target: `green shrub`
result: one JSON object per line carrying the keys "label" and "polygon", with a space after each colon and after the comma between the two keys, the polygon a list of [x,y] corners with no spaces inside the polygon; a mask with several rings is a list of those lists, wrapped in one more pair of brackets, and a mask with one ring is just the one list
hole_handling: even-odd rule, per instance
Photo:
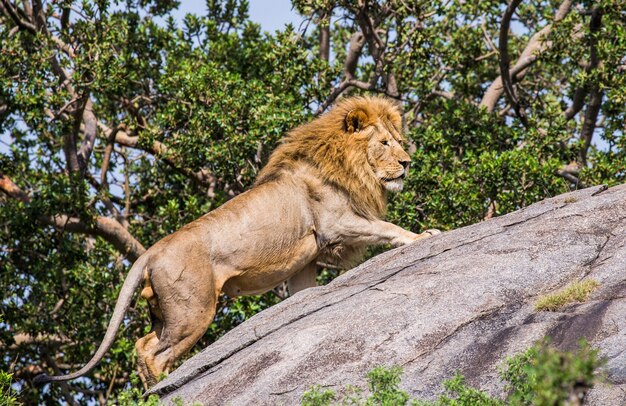
{"label": "green shrub", "polygon": [[[109,401],[109,405],[122,406],[164,406],[165,404],[161,402],[159,397],[153,394],[146,398],[143,397],[143,391],[139,388],[142,386],[136,373],[133,373],[130,378],[132,386],[128,389],[119,392],[116,399]],[[181,397],[176,397],[170,402],[175,406],[202,406],[198,403],[187,404]]]}
{"label": "green shrub", "polygon": [[442,382],[445,389],[445,394],[441,395],[435,402],[421,401],[417,400],[412,402],[412,406],[463,406],[467,405],[478,406],[503,406],[504,402],[496,398],[492,398],[485,392],[478,390],[467,385],[464,377],[460,374],[456,373],[453,378]]}
{"label": "green shrub", "polygon": [[506,381],[509,394],[507,400],[510,405],[548,405],[563,404],[566,400],[576,398],[582,399],[584,395],[594,384],[598,378],[595,372],[604,362],[598,358],[598,350],[591,348],[585,340],[580,339],[578,352],[560,351],[550,346],[547,340],[530,348],[526,352],[510,358],[506,361],[506,369],[501,373],[501,377]]}
{"label": "green shrub", "polygon": [[117,397],[109,402],[110,405],[128,406],[160,406],[161,404],[158,395],[151,395],[146,399],[143,398],[143,393],[142,386],[136,373],[133,372],[130,379],[131,383],[131,387],[118,393]]}
{"label": "green shrub", "polygon": [[320,386],[316,385],[308,391],[304,392],[301,404],[304,406],[323,406],[330,405],[332,401],[336,398],[335,394],[332,390],[324,389]]}
{"label": "green shrub", "polygon": [[[388,406],[405,405],[409,399],[409,395],[398,388],[401,380],[402,368],[398,366],[388,368],[383,366],[379,366],[368,372],[368,386],[370,391],[370,395],[367,399],[362,399],[362,389],[351,386],[346,387],[345,396],[341,398],[341,405],[361,405],[372,406],[377,405]],[[334,391],[321,388],[318,384],[304,393],[302,400],[302,405],[309,406],[325,406],[332,405],[334,401],[338,398]]]}
{"label": "green shrub", "polygon": [[12,374],[0,370],[0,406],[14,406],[22,404],[17,401],[16,395],[15,391],[11,388],[12,380]]}
{"label": "green shrub", "polygon": [[580,341],[578,351],[572,352],[559,350],[550,346],[547,339],[530,348],[525,352],[507,359],[500,373],[502,380],[506,382],[507,397],[503,399],[494,398],[485,392],[467,385],[462,374],[456,373],[453,378],[443,382],[444,392],[436,401],[411,400],[408,393],[399,389],[403,369],[398,366],[390,367],[379,366],[370,371],[367,376],[370,395],[365,400],[361,395],[361,388],[347,387],[342,398],[333,391],[316,386],[303,394],[302,404],[308,406],[348,405],[383,406],[394,406],[410,404],[414,406],[486,406],[527,405],[542,406],[562,404],[569,399],[577,398],[581,399],[597,380],[596,370],[603,364],[598,357],[598,351],[590,347],[584,340]]}
{"label": "green shrub", "polygon": [[409,399],[409,395],[404,391],[400,390],[398,387],[401,381],[402,368],[398,366],[388,368],[380,366],[375,368],[368,373],[368,386],[371,394],[365,403],[367,406],[374,405],[405,405]]}

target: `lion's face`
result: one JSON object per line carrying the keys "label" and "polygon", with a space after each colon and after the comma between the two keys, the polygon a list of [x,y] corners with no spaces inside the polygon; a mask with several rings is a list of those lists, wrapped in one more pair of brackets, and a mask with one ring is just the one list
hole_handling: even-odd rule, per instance
{"label": "lion's face", "polygon": [[400,139],[393,136],[391,132],[386,129],[384,125],[377,125],[377,127],[383,127],[376,130],[369,141],[367,154],[368,160],[374,171],[376,177],[386,190],[394,192],[402,191],[404,179],[408,172],[410,161],[410,156],[405,152],[400,143]]}
{"label": "lion's face", "polygon": [[401,144],[403,140],[399,130],[401,121],[399,114],[391,110],[388,115],[379,116],[361,109],[352,109],[346,116],[346,128],[349,133],[368,137],[367,150],[367,159],[373,170],[376,178],[387,191],[396,192],[402,190],[404,181],[409,169],[410,157],[404,150]]}

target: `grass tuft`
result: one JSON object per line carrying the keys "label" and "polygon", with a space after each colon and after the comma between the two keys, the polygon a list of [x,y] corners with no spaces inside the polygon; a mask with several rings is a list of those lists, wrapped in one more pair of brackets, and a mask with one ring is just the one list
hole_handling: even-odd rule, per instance
{"label": "grass tuft", "polygon": [[599,285],[597,281],[590,279],[581,281],[573,282],[560,291],[558,292],[541,297],[535,304],[535,311],[556,311],[568,304],[575,302],[583,302],[587,300],[589,296]]}

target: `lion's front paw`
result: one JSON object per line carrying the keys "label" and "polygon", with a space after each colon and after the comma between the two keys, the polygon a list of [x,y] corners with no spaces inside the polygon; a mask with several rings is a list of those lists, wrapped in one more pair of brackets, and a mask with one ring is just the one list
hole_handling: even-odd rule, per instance
{"label": "lion's front paw", "polygon": [[416,241],[422,239],[429,238],[435,235],[440,234],[441,234],[441,231],[436,229],[428,229],[421,233],[415,235],[413,241]]}

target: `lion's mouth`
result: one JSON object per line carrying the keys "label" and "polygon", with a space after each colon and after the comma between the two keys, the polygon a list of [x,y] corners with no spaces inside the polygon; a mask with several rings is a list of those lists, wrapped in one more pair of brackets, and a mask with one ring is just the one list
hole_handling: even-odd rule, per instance
{"label": "lion's mouth", "polygon": [[385,183],[386,182],[400,181],[406,178],[406,172],[403,172],[403,173],[396,177],[385,177],[382,179]]}
{"label": "lion's mouth", "polygon": [[398,176],[394,177],[386,177],[381,179],[385,189],[391,192],[398,192],[402,190],[404,185],[404,179],[406,176],[406,172],[404,172]]}

